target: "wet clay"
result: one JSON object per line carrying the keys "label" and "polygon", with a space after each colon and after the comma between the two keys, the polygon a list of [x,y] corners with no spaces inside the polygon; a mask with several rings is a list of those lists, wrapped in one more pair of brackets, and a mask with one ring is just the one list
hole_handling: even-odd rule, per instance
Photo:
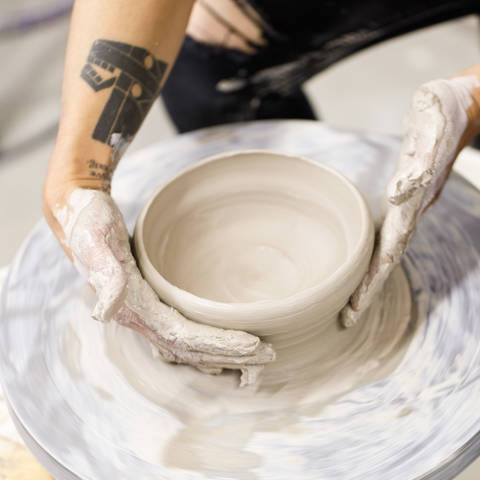
{"label": "wet clay", "polygon": [[298,201],[280,194],[253,193],[247,196],[239,194],[212,200],[185,214],[164,231],[155,260],[159,272],[174,285],[200,297],[221,302],[251,302],[284,298],[318,284],[335,272],[348,255],[347,239],[340,222],[332,212],[315,203],[304,200]]}
{"label": "wet clay", "polygon": [[194,365],[204,372],[219,373],[225,368],[241,370],[241,385],[254,383],[264,363],[274,359],[275,355],[271,347],[252,335],[242,331],[220,330],[188,320],[167,304],[161,302],[148,283],[143,279],[131,252],[128,233],[121,213],[109,195],[104,192],[84,189],[75,189],[70,196],[68,204],[57,211],[57,217],[64,229],[66,245],[70,248],[77,269],[85,276],[98,295],[98,300],[93,310],[92,317],[102,321],[115,321],[126,327],[139,331],[151,341],[153,355],[160,355],[172,362]]}
{"label": "wet clay", "polygon": [[363,196],[350,182],[337,172],[304,158],[270,151],[251,150],[227,153],[208,158],[187,169],[157,190],[138,217],[134,237],[137,262],[144,277],[162,300],[175,308],[189,319],[216,327],[242,330],[260,336],[277,350],[293,343],[300,349],[302,342],[330,327],[367,270],[374,239],[373,221]]}
{"label": "wet clay", "polygon": [[[128,447],[144,460],[176,468],[228,472],[252,468],[261,463],[261,458],[244,447],[255,432],[292,435],[309,432],[308,418],[315,418],[321,410],[328,417],[326,406],[347,392],[388,375],[398,364],[410,334],[409,327],[411,308],[409,285],[401,267],[397,267],[387,282],[384,295],[374,303],[367,313],[367,320],[350,329],[343,329],[335,322],[303,344],[300,352],[293,348],[278,349],[276,361],[266,366],[258,385],[239,389],[236,373],[229,372],[216,376],[203,374],[193,367],[169,364],[160,358],[153,358],[147,341],[140,335],[113,322],[102,324],[85,320],[94,302],[94,297],[88,289],[84,290],[84,303],[72,316],[60,338],[60,354],[66,368],[79,381],[87,383],[112,402],[124,402],[120,386],[124,381],[145,400],[146,415],[149,419],[147,436],[133,436],[127,441]],[[166,413],[153,417],[148,414],[148,401],[159,407]],[[143,412],[136,412],[137,431],[141,430]]]}
{"label": "wet clay", "polygon": [[[230,479],[297,479],[362,480],[372,478],[402,480],[432,475],[454,475],[474,454],[474,437],[480,429],[478,409],[480,324],[475,314],[480,302],[478,294],[480,254],[479,192],[453,174],[438,202],[425,214],[402,262],[410,285],[413,310],[409,326],[400,314],[404,303],[395,304],[399,289],[388,282],[380,311],[385,307],[376,324],[369,315],[350,330],[329,331],[315,343],[325,363],[306,368],[304,379],[276,381],[274,372],[267,369],[257,389],[238,389],[238,374],[229,371],[218,376],[202,375],[189,366],[169,364],[151,357],[148,342],[141,335],[116,325],[91,321],[90,316],[95,300],[81,296],[90,292],[43,223],[33,233],[12,266],[2,300],[2,318],[6,334],[0,336],[3,386],[18,416],[44,449],[81,478],[130,480],[134,478],[173,478],[181,480]],[[381,199],[398,157],[398,141],[380,136],[335,131],[318,122],[281,121],[237,125],[181,136],[122,161],[112,191],[131,232],[140,210],[159,183],[169,180],[176,172],[206,156],[236,148],[276,148],[289,153],[309,157],[343,172],[369,198],[369,207],[380,225]]]}
{"label": "wet clay", "polygon": [[[181,311],[188,310],[189,295],[197,295],[197,312],[188,311],[188,317],[197,320],[204,300],[210,301],[209,319],[227,328],[229,321],[242,320],[251,324],[249,331],[260,335],[276,349],[276,361],[266,365],[256,384],[239,389],[237,375],[229,370],[219,375],[207,375],[187,366],[175,366],[152,356],[146,339],[112,322],[101,326],[101,335],[87,331],[95,325],[84,326],[76,317],[64,331],[61,350],[65,364],[76,375],[116,402],[120,399],[110,369],[116,370],[140,396],[161,408],[167,414],[157,417],[154,438],[135,438],[130,446],[142,458],[176,468],[191,470],[213,469],[225,472],[237,469],[252,469],[261,462],[261,457],[246,450],[246,445],[254,432],[284,432],[303,428],[299,418],[313,416],[342,394],[387,375],[396,365],[406,340],[411,308],[408,282],[400,267],[393,274],[382,296],[367,313],[368,319],[356,328],[347,330],[340,326],[337,315],[366,269],[373,244],[373,222],[360,194],[350,183],[336,173],[305,160],[269,152],[236,153],[208,160],[183,173],[160,190],[141,216],[136,229],[136,251],[144,254],[138,261],[147,277],[152,264],[168,286],[183,299],[177,307]],[[157,448],[156,458],[145,458],[152,442]]]}

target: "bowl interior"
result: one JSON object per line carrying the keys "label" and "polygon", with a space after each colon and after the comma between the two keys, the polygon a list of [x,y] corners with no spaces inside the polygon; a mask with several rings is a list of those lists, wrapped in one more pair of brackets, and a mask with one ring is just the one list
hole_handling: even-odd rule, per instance
{"label": "bowl interior", "polygon": [[217,302],[236,303],[250,303],[289,298],[303,291],[327,282],[355,253],[371,221],[360,194],[346,179],[334,171],[305,159],[276,153],[251,151],[221,156],[202,162],[185,171],[159,190],[146,208],[140,227],[144,250],[149,261],[166,283],[199,297]]}

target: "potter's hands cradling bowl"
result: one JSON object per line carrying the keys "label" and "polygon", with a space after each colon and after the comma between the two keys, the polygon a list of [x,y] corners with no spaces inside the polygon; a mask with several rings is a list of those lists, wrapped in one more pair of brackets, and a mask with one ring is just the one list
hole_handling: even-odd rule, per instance
{"label": "potter's hands cradling bowl", "polygon": [[141,276],[130,250],[128,234],[121,214],[109,195],[111,177],[125,150],[134,137],[147,113],[158,96],[183,42],[194,0],[178,2],[171,0],[159,2],[139,2],[133,10],[128,2],[113,2],[109,9],[104,2],[75,2],[67,48],[58,133],[44,188],[44,211],[49,224],[66,251],[96,290],[98,302],[93,315],[100,320],[113,319],[140,332],[148,338],[163,357],[170,361],[193,365],[202,370],[217,374],[224,368],[241,369],[243,383],[251,383],[262,366],[274,358],[273,350],[254,336],[244,332],[218,329],[194,323],[161,302]]}
{"label": "potter's hands cradling bowl", "polygon": [[434,202],[440,193],[460,150],[470,142],[479,130],[480,113],[478,100],[480,83],[474,70],[469,70],[456,77],[446,80],[437,80],[424,84],[415,92],[407,118],[407,126],[402,148],[396,171],[387,188],[387,196],[388,204],[383,224],[377,236],[377,240],[368,271],[341,314],[341,321],[346,328],[354,325],[371,304],[374,297],[382,288],[391,271],[399,262],[407,247],[420,215]]}
{"label": "potter's hands cradling bowl", "polygon": [[273,360],[275,356],[271,346],[260,341],[258,337],[241,331],[220,329],[190,321],[175,310],[161,302],[148,284],[142,277],[130,249],[129,236],[121,213],[108,193],[96,190],[77,188],[69,196],[63,207],[58,207],[52,212],[61,228],[58,234],[79,271],[85,275],[97,294],[98,301],[91,316],[100,321],[115,320],[120,324],[140,332],[151,342],[154,353],[159,354],[167,361],[192,365],[207,373],[220,373],[224,368],[242,370],[241,385],[254,383],[264,364]]}

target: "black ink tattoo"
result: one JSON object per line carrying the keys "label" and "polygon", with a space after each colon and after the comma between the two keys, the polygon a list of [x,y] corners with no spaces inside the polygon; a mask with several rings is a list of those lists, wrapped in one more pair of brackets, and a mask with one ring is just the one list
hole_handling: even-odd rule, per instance
{"label": "black ink tattoo", "polygon": [[153,102],[160,93],[161,81],[168,65],[164,62],[156,59],[146,49],[119,42],[100,39],[93,44],[86,63],[81,72],[81,76],[96,92],[109,88],[113,88],[111,94],[104,108],[92,135],[93,138],[116,148],[120,144],[129,142],[138,129]]}
{"label": "black ink tattoo", "polygon": [[102,164],[93,159],[88,161],[89,176],[102,180],[102,184],[103,183],[106,190],[108,190],[110,186],[110,183],[114,168],[111,166]]}

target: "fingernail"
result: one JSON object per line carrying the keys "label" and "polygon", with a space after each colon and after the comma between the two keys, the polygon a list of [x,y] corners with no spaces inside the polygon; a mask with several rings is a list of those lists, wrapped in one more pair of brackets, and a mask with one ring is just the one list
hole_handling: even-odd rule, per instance
{"label": "fingernail", "polygon": [[341,315],[340,322],[342,326],[346,328],[350,328],[354,326],[357,322],[358,318],[358,313],[349,307],[347,307],[342,311]]}

